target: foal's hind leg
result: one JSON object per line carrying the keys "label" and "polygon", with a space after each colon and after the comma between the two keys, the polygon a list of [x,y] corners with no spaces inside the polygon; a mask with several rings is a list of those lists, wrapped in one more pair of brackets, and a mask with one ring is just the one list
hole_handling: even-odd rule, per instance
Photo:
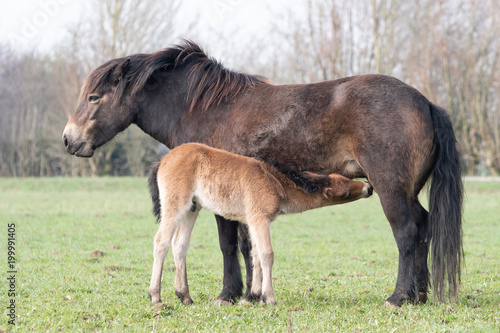
{"label": "foal's hind leg", "polygon": [[189,247],[191,233],[199,211],[198,209],[196,212],[188,212],[183,220],[179,225],[172,240],[172,251],[176,267],[175,282],[175,292],[183,304],[188,305],[194,303],[190,296],[188,286],[186,266],[186,258]]}
{"label": "foal's hind leg", "polygon": [[173,219],[168,219],[162,218],[159,228],[154,239],[154,260],[152,273],[149,290],[149,295],[153,305],[161,302],[160,296],[161,292],[161,279],[164,261],[169,249],[173,235],[177,227]]}

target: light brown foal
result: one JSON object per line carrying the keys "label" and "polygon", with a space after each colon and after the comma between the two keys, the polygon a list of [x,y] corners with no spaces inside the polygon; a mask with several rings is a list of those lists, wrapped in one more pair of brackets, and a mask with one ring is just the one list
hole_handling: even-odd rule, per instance
{"label": "light brown foal", "polygon": [[186,268],[186,257],[189,246],[191,232],[200,209],[204,208],[227,219],[241,222],[247,224],[252,243],[253,279],[250,296],[250,300],[261,300],[266,304],[276,304],[272,284],[272,269],[274,258],[270,234],[270,224],[280,214],[290,214],[330,205],[340,204],[368,197],[372,194],[372,186],[368,183],[351,180],[338,174],[322,175],[309,172],[302,173],[303,180],[323,184],[315,193],[308,193],[268,163],[252,158],[237,155],[201,144],[188,143],[173,149],[152,169],[150,177],[150,189],[157,216],[160,222],[159,229],[154,239],[154,261],[149,292],[153,305],[160,302],[161,278],[164,260],[171,244],[176,267],[175,282],[176,294],[185,305],[193,303],[189,293]]}

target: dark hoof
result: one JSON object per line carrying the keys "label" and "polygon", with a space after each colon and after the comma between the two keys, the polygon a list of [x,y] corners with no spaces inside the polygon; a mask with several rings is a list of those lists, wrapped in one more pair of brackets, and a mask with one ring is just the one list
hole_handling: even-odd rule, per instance
{"label": "dark hoof", "polygon": [[242,292],[238,293],[230,293],[223,291],[217,298],[218,301],[232,303],[230,304],[235,304],[242,294]]}
{"label": "dark hoof", "polygon": [[243,298],[242,303],[246,302],[249,303],[257,303],[261,301],[262,299],[261,295],[258,295],[249,293],[246,297]]}
{"label": "dark hoof", "polygon": [[400,307],[404,304],[405,301],[406,300],[400,297],[397,297],[393,295],[387,299],[385,304],[389,306]]}
{"label": "dark hoof", "polygon": [[428,299],[428,295],[427,292],[419,292],[419,296],[418,303],[424,304],[426,303]]}

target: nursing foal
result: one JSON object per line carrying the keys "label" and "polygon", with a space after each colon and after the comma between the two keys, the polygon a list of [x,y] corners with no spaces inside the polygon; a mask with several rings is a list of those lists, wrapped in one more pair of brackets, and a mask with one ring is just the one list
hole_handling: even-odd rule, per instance
{"label": "nursing foal", "polygon": [[299,173],[284,169],[259,160],[234,154],[197,143],[189,143],[176,147],[160,161],[152,167],[149,183],[155,214],[160,224],[159,229],[154,239],[154,261],[149,292],[153,305],[160,302],[161,278],[164,260],[171,243],[176,267],[175,282],[176,294],[185,305],[193,303],[189,293],[186,268],[186,259],[192,229],[200,209],[205,208],[227,219],[241,222],[247,224],[252,243],[253,279],[249,301],[261,300],[267,304],[276,304],[272,284],[272,267],[274,259],[270,235],[270,224],[279,214],[296,213],[311,209],[349,202],[372,195],[372,188],[369,183],[354,181],[337,174],[323,175],[307,172]]}

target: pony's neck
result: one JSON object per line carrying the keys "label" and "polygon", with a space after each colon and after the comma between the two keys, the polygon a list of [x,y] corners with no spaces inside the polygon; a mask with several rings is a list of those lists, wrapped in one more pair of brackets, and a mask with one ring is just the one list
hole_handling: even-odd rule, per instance
{"label": "pony's neck", "polygon": [[187,113],[186,94],[186,88],[177,77],[173,78],[158,79],[158,86],[153,89],[145,89],[137,94],[136,98],[139,102],[139,110],[134,121],[139,128],[156,140],[164,144],[171,149],[183,143],[180,137],[182,132],[184,115]]}

